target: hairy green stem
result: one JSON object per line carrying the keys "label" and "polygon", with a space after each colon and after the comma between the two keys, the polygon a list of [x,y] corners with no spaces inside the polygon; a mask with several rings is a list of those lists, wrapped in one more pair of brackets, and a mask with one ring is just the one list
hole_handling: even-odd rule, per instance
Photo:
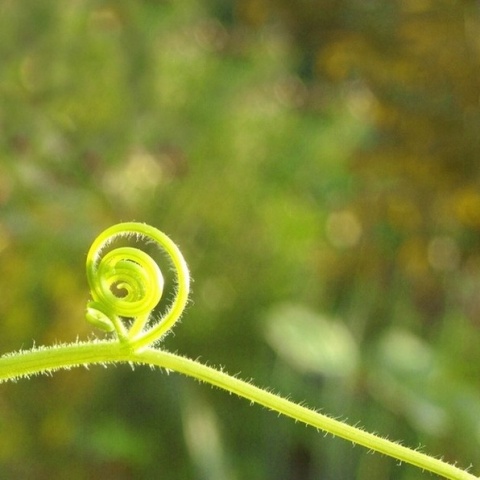
{"label": "hairy green stem", "polygon": [[187,358],[161,350],[150,349],[134,355],[136,362],[167,368],[195,378],[240,396],[274,411],[316,428],[376,451],[452,480],[479,480],[476,476],[443,461],[370,433],[337,420],[284,398],[220,371]]}
{"label": "hairy green stem", "polygon": [[58,370],[94,364],[121,362],[129,361],[132,351],[127,345],[116,340],[107,341],[82,342],[46,347],[35,348],[18,352],[6,354],[0,358],[0,383],[9,380],[15,381],[21,378],[27,378],[33,375],[52,372]]}
{"label": "hairy green stem", "polygon": [[14,380],[36,374],[94,364],[126,363],[141,364],[159,367],[178,372],[223,389],[279,413],[311,426],[365,447],[373,451],[379,452],[451,480],[478,480],[478,477],[445,462],[347,424],[305,407],[206,365],[170,352],[154,348],[146,348],[138,351],[132,349],[132,345],[116,341],[101,341],[70,344],[30,350],[4,356],[0,358],[0,381]]}

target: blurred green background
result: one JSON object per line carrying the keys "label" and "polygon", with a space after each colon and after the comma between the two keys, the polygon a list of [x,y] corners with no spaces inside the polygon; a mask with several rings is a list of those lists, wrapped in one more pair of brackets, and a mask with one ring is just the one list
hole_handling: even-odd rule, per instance
{"label": "blurred green background", "polygon": [[[192,301],[181,323],[165,341],[165,348],[208,362],[330,414],[466,467],[480,468],[480,106],[480,6],[477,1],[281,0],[232,0],[0,1],[0,352],[91,337],[93,332],[83,319],[88,293],[84,272],[85,255],[95,235],[115,222],[133,220],[148,222],[169,234],[187,257],[194,279]],[[0,477],[11,479],[94,479],[291,480],[306,479],[411,480],[429,477],[422,472],[294,423],[225,393],[177,375],[121,366],[75,370],[0,386]]]}

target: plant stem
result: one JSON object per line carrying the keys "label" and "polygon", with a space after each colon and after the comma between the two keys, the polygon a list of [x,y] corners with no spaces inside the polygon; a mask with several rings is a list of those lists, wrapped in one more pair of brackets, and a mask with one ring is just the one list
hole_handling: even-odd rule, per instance
{"label": "plant stem", "polygon": [[363,446],[373,451],[379,452],[451,480],[479,480],[477,477],[455,466],[420,452],[352,426],[300,405],[215,369],[186,358],[161,350],[150,349],[134,354],[136,362],[156,365],[176,371],[213,385],[277,412],[329,433]]}
{"label": "plant stem", "polygon": [[140,350],[133,349],[132,344],[115,341],[99,341],[40,348],[7,355],[0,358],[0,381],[13,380],[35,374],[70,368],[83,365],[125,362],[150,365],[172,370],[211,384],[232,393],[311,426],[363,446],[373,451],[379,452],[451,480],[479,480],[475,476],[448,463],[354,427],[302,406],[210,367],[184,357],[162,350],[151,348]]}
{"label": "plant stem", "polygon": [[110,341],[81,342],[48,347],[33,348],[29,350],[6,354],[0,358],[0,382],[10,380],[14,381],[23,377],[27,378],[32,375],[51,372],[61,369],[68,369],[82,365],[87,366],[91,364],[103,364],[130,361],[132,351],[128,343],[112,340]]}

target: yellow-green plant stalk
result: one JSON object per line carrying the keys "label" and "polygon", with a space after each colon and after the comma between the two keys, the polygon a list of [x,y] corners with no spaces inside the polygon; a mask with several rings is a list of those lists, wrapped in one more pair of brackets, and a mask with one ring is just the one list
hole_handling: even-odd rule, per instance
{"label": "yellow-green plant stalk", "polygon": [[[179,249],[165,234],[148,225],[130,222],[116,225],[101,233],[93,243],[87,257],[87,277],[91,290],[91,298],[87,306],[86,318],[93,325],[113,335],[111,340],[96,340],[44,347],[7,354],[0,358],[0,381],[13,380],[31,375],[84,365],[126,362],[160,367],[187,375],[238,395],[272,410],[331,434],[413,465],[421,469],[451,480],[473,480],[478,478],[470,473],[443,461],[334,419],[198,362],[159,348],[158,343],[180,317],[188,301],[190,279],[187,265]],[[113,242],[123,237],[155,244],[168,255],[176,274],[176,292],[174,300],[160,319],[152,318],[152,311],[161,299],[164,283],[163,276],[156,262],[143,251],[134,246],[113,248]]]}

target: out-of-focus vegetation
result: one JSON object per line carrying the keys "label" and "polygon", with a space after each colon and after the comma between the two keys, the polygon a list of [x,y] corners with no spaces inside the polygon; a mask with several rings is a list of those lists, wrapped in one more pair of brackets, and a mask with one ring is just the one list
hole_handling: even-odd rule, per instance
{"label": "out-of-focus vegetation", "polygon": [[[195,279],[191,307],[164,346],[218,365],[351,422],[465,465],[480,465],[479,319],[480,309],[480,109],[480,8],[475,1],[327,1],[239,0],[235,2],[137,1],[13,2],[0,3],[0,311],[2,352],[92,335],[83,317],[88,295],[83,264],[91,240],[106,226],[124,220],[145,221],[165,231],[182,247]],[[423,479],[421,472],[309,430],[235,398],[177,376],[121,367],[66,372],[0,387],[0,470],[5,478],[200,479]]]}

